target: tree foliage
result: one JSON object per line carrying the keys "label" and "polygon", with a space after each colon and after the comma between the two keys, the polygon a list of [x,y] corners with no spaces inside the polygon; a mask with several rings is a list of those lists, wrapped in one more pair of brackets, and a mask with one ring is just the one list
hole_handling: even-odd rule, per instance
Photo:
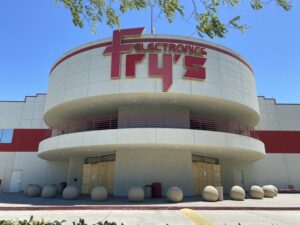
{"label": "tree foliage", "polygon": [[[139,10],[145,10],[154,5],[158,7],[161,12],[170,23],[172,23],[175,15],[178,14],[184,16],[185,14],[183,1],[184,3],[193,5],[193,11],[191,16],[196,20],[196,28],[200,36],[206,35],[211,38],[218,37],[222,38],[227,34],[230,27],[234,28],[242,32],[246,30],[248,26],[240,23],[241,16],[236,16],[228,21],[225,21],[219,17],[219,10],[222,10],[222,6],[234,7],[241,3],[242,0],[190,0],[189,4],[185,1],[175,0],[53,0],[58,4],[62,4],[70,10],[74,25],[81,27],[84,27],[84,22],[88,23],[94,32],[98,23],[105,23],[109,26],[119,28],[120,24],[120,16],[128,11]],[[249,0],[252,9],[257,10],[263,9],[266,4],[275,3],[284,10],[289,11],[292,6],[290,0]]]}

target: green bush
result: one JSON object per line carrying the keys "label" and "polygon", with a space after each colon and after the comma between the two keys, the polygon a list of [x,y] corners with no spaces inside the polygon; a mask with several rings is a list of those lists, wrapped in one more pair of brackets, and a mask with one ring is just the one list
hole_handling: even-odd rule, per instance
{"label": "green bush", "polygon": [[56,220],[52,222],[48,221],[44,221],[43,218],[41,221],[37,221],[33,219],[33,216],[31,216],[29,220],[0,220],[0,225],[63,225],[61,224],[65,222],[65,220],[61,221],[58,221]]}
{"label": "green bush", "polygon": [[[39,221],[33,219],[33,216],[31,216],[29,220],[0,220],[0,225],[61,225],[65,222],[66,222],[65,220],[59,221],[56,220],[52,222],[50,221],[44,221],[44,219],[43,219]],[[93,225],[117,225],[117,223],[113,222],[103,221],[105,222],[98,222]],[[73,222],[73,225],[88,225],[85,221],[84,219],[79,219],[79,221],[77,222]],[[124,225],[123,223],[120,225]]]}

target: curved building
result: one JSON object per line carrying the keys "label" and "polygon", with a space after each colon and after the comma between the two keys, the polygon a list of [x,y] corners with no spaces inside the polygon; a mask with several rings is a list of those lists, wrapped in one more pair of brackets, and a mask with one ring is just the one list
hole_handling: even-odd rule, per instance
{"label": "curved building", "polygon": [[258,138],[259,134],[255,129],[261,118],[259,107],[260,103],[256,93],[255,78],[251,67],[245,59],[233,51],[222,46],[196,39],[178,36],[160,35],[143,35],[143,28],[115,30],[112,38],[86,44],[68,52],[55,62],[50,72],[48,93],[43,102],[43,117],[44,123],[41,128],[45,127],[47,135],[39,140],[38,152],[34,153],[37,161],[42,161],[49,170],[61,173],[59,176],[51,174],[53,182],[65,181],[81,188],[82,193],[89,193],[93,187],[100,184],[106,186],[111,194],[118,196],[126,196],[129,189],[134,186],[143,186],[159,182],[162,186],[162,195],[170,187],[175,185],[181,187],[185,196],[198,195],[205,185],[225,186],[225,190],[235,184],[248,186],[255,181],[253,177],[246,175],[249,182],[245,182],[245,173],[251,174],[251,167],[257,162],[264,161],[266,155],[264,142]]}

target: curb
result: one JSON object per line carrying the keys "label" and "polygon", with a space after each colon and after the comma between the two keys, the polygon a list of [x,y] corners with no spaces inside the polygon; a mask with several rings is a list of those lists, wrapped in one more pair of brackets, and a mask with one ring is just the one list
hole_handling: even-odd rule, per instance
{"label": "curb", "polygon": [[55,210],[179,210],[185,208],[196,210],[215,210],[213,211],[220,210],[239,210],[262,211],[300,211],[300,207],[216,207],[194,206],[191,207],[187,206],[111,206],[107,205],[99,206],[62,206],[57,205],[53,206],[16,206],[0,207],[0,211],[32,211]]}

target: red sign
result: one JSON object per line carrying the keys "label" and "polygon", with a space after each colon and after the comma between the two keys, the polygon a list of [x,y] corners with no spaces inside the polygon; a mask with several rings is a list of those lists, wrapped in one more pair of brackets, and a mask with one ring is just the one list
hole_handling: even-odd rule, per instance
{"label": "red sign", "polygon": [[[206,77],[206,72],[204,66],[206,60],[205,56],[207,55],[205,48],[189,44],[175,43],[163,43],[159,42],[141,43],[130,43],[132,44],[121,43],[126,39],[141,36],[145,28],[134,28],[130,29],[117,30],[113,32],[112,46],[106,47],[103,53],[104,55],[111,54],[111,79],[120,79],[121,69],[121,54],[126,54],[126,65],[125,74],[126,78],[134,78],[136,74],[135,70],[136,68],[136,64],[142,62],[142,61],[148,53],[149,69],[149,77],[162,77],[163,81],[163,91],[166,92],[172,84],[173,78],[173,64],[176,64],[181,56],[183,55],[183,66],[186,70],[182,78],[204,80]],[[162,54],[162,65],[159,67],[159,54]],[[135,53],[131,52],[135,51]]]}

